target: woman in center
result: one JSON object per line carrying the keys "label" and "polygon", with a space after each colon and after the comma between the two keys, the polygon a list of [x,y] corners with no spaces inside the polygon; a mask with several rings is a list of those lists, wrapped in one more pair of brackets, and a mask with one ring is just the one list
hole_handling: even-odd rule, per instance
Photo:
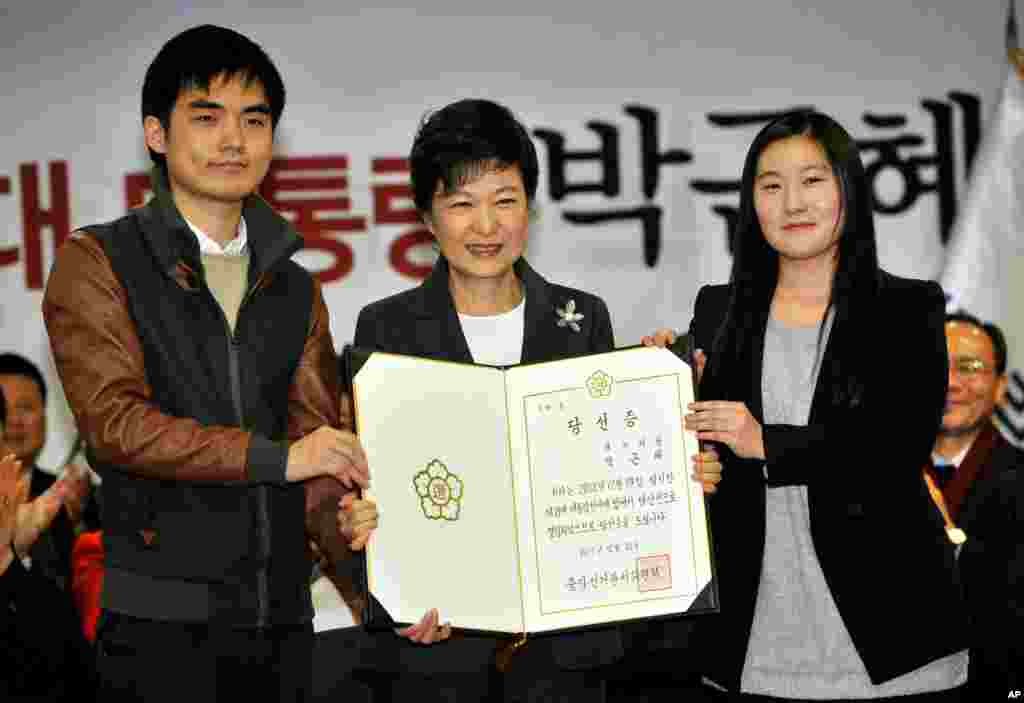
{"label": "woman in center", "polygon": [[[354,342],[360,348],[460,362],[501,366],[552,360],[589,353],[612,351],[615,345],[607,305],[596,295],[548,282],[523,259],[538,180],[538,156],[527,131],[507,108],[487,100],[460,100],[427,116],[414,139],[410,160],[414,204],[439,247],[440,255],[429,277],[420,286],[366,306],[359,315]],[[503,688],[505,701],[604,701],[604,683],[593,669],[621,657],[622,649],[617,629],[533,638],[516,654],[500,684],[493,675],[497,638],[459,634],[427,648],[407,639],[399,640],[392,700],[481,701],[491,697],[492,689]]]}

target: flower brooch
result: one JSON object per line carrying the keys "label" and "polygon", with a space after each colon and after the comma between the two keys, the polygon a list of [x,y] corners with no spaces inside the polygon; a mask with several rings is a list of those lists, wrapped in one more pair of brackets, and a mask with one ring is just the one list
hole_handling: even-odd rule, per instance
{"label": "flower brooch", "polygon": [[570,299],[563,308],[556,307],[555,311],[558,317],[557,324],[558,327],[568,327],[574,332],[580,333],[581,329],[578,322],[584,318],[584,315],[576,312],[576,305],[574,300]]}

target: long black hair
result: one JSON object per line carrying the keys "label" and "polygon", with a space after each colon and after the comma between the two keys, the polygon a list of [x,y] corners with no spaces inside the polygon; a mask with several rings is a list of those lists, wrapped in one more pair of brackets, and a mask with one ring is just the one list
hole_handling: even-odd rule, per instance
{"label": "long black hair", "polygon": [[[764,324],[778,280],[779,254],[766,240],[758,219],[754,202],[754,183],[760,156],[769,145],[779,140],[797,136],[812,138],[822,149],[838,183],[840,196],[840,227],[837,258],[828,307],[834,316],[833,327],[850,331],[852,321],[855,327],[870,324],[870,306],[877,294],[880,278],[872,210],[872,196],[856,142],[843,127],[831,118],[818,112],[802,110],[785,114],[764,127],[752,142],[745,160],[741,183],[740,207],[734,238],[734,257],[731,275],[731,295],[725,318],[716,335],[712,349],[714,361],[709,368],[713,375],[742,362],[760,326]],[[862,384],[847,373],[852,365],[839,358],[836,370],[844,368],[845,382],[833,385],[838,391],[855,397]]]}

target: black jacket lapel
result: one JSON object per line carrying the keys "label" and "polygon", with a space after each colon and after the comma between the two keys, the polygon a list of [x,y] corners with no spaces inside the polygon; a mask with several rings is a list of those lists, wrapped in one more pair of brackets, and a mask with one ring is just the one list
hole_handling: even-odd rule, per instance
{"label": "black jacket lapel", "polygon": [[745,397],[750,399],[750,412],[757,420],[763,424],[763,396],[762,389],[764,349],[766,330],[769,314],[769,309],[765,308],[758,316],[750,316],[754,319],[753,329],[755,335],[748,346],[749,352],[748,363],[751,370],[750,382],[751,386],[749,394]]}
{"label": "black jacket lapel", "polygon": [[[823,422],[833,403],[833,385],[832,380],[836,375],[833,371],[837,349],[840,342],[836,340],[837,334],[841,334],[843,330],[837,330],[833,312],[826,313],[833,316],[820,363],[809,415],[808,422]],[[822,323],[828,325],[828,317]]]}
{"label": "black jacket lapel", "polygon": [[458,362],[472,363],[472,357],[454,306],[448,284],[449,274],[447,260],[443,256],[438,258],[431,273],[420,287],[421,294],[419,309],[413,311],[417,316],[416,330],[417,336],[417,345],[425,356],[441,357]]}
{"label": "black jacket lapel", "polygon": [[521,257],[514,267],[522,284],[526,299],[524,334],[521,362],[528,363],[548,360],[562,356],[564,344],[557,344],[555,305],[565,305],[566,301],[556,301],[551,298],[551,285]]}

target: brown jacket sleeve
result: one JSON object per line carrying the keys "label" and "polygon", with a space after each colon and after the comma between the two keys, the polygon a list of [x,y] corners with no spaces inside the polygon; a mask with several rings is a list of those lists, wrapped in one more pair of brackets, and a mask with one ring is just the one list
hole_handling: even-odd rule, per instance
{"label": "brown jacket sleeve", "polygon": [[152,402],[152,391],[147,382],[142,348],[129,313],[126,295],[98,241],[87,232],[75,232],[60,250],[49,277],[43,301],[43,314],[59,376],[80,432],[98,460],[147,477],[175,480],[229,482],[249,480],[246,457],[253,435],[236,427],[204,426],[192,419],[165,415]]}
{"label": "brown jacket sleeve", "polygon": [[322,293],[321,285],[314,278],[313,307],[310,318],[310,327],[301,358],[295,373],[288,400],[288,435],[290,440],[294,441],[324,425],[339,427],[339,407],[340,385],[338,374],[338,359],[334,348],[329,326],[329,317]]}
{"label": "brown jacket sleeve", "polygon": [[[309,332],[301,360],[295,373],[289,396],[288,434],[290,439],[296,440],[324,425],[339,427],[340,382],[338,375],[338,362],[329,327],[329,315],[324,301],[320,284],[314,280],[313,307]],[[340,499],[350,491],[334,478],[323,476],[305,481],[307,535],[314,539],[333,564],[350,556],[347,542],[340,534],[337,519]]]}

